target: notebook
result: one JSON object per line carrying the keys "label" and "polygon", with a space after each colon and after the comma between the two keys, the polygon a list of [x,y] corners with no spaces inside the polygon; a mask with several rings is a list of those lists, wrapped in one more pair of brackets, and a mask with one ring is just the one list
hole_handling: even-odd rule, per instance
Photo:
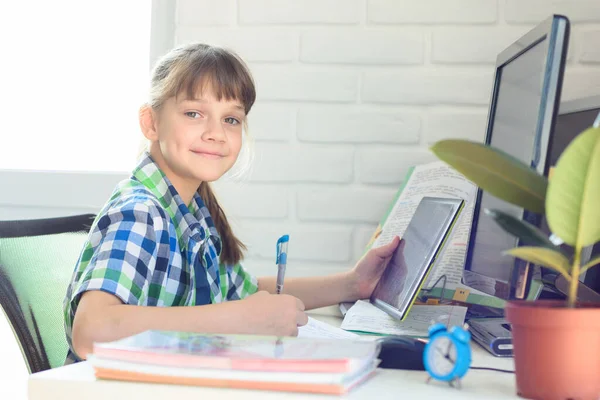
{"label": "notebook", "polygon": [[344,394],[376,372],[380,348],[378,342],[343,339],[286,337],[243,335],[220,335],[159,331],[147,331],[118,341],[94,344],[93,353],[87,357],[98,379],[105,379],[219,387],[334,394]]}

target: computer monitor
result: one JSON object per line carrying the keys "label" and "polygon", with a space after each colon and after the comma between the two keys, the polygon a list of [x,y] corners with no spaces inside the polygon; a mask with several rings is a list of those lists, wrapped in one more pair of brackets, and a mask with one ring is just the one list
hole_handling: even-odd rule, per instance
{"label": "computer monitor", "polygon": [[[560,156],[568,145],[575,137],[586,129],[592,126],[600,114],[600,95],[575,99],[568,101],[561,102],[559,113],[556,121],[550,154],[548,163],[550,167],[555,166]],[[585,284],[579,288],[581,293],[577,296],[582,300],[593,300],[597,301],[600,294],[600,267],[594,267],[585,272],[579,279]],[[548,284],[548,290],[557,292],[564,297],[568,294],[564,290],[569,286],[555,272],[543,268],[543,282]],[[582,249],[582,264],[600,255],[600,242]],[[550,231],[544,218],[542,222],[542,229],[549,235]],[[560,246],[569,254],[573,254],[573,248],[565,245]],[[596,293],[596,298],[589,297],[590,293],[585,293],[589,288]]]}
{"label": "computer monitor", "polygon": [[[488,116],[485,143],[508,153],[529,165],[541,174],[547,174],[549,169],[549,157],[555,123],[558,111],[569,38],[570,25],[567,17],[554,15],[541,23],[500,53],[497,57],[494,81]],[[540,227],[542,217],[503,201],[479,189],[475,201],[473,216],[463,275],[463,284],[488,294],[504,299],[527,298],[534,266],[509,256],[503,256],[502,252],[519,245],[518,240],[498,226],[494,220],[482,211],[486,209],[501,209]]]}

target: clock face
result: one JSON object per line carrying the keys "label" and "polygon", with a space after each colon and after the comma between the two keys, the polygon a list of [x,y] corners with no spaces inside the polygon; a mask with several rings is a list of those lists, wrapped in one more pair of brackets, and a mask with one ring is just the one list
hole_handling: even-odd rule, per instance
{"label": "clock face", "polygon": [[457,350],[452,340],[445,336],[437,338],[430,345],[431,347],[427,355],[428,359],[428,364],[435,374],[441,377],[451,374],[454,370],[457,358]]}

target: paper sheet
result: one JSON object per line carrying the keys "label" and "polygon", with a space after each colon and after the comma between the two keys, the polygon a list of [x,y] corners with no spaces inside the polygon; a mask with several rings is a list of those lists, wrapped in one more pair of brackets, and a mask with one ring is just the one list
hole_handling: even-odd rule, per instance
{"label": "paper sheet", "polygon": [[428,329],[432,322],[437,323],[442,323],[449,327],[456,325],[463,326],[467,308],[462,306],[437,305],[433,306],[427,305],[413,305],[405,321],[400,321],[393,318],[383,311],[366,301],[360,300],[355,303],[348,311],[341,325],[343,329],[350,330],[395,335],[403,335],[423,337],[428,336]]}
{"label": "paper sheet", "polygon": [[450,198],[460,198],[465,200],[466,204],[454,229],[452,235],[441,256],[432,269],[423,288],[430,288],[441,275],[446,275],[446,288],[452,290],[460,286],[472,216],[474,199],[476,192],[476,186],[446,164],[441,161],[415,167],[415,168],[387,219],[380,235],[373,244],[373,248],[388,244],[395,235],[402,236],[408,225],[422,197],[427,196]]}
{"label": "paper sheet", "polygon": [[356,339],[360,336],[352,332],[348,332],[342,329],[333,326],[310,317],[308,317],[308,323],[305,325],[298,328],[298,337],[325,338],[348,339]]}

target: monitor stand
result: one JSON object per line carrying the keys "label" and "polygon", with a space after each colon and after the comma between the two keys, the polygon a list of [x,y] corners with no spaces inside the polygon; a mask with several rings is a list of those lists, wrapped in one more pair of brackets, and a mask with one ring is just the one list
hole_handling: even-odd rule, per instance
{"label": "monitor stand", "polygon": [[466,314],[465,319],[478,318],[504,318],[504,310],[501,308],[497,308],[480,305],[474,304],[467,304],[467,310]]}
{"label": "monitor stand", "polygon": [[473,340],[493,355],[499,357],[510,357],[513,355],[512,350],[512,343],[511,330],[510,326],[504,317],[504,309],[484,306],[473,304],[469,304],[465,319]]}
{"label": "monitor stand", "polygon": [[[568,295],[569,291],[569,283],[564,276],[552,274],[544,275],[544,285],[547,290],[539,297],[542,298],[550,299],[552,298],[564,300]],[[582,282],[578,282],[577,301],[582,302],[591,302],[600,303],[600,294]]]}
{"label": "monitor stand", "polygon": [[513,348],[511,330],[510,324],[502,317],[492,317],[490,318],[472,318],[468,320],[469,330],[473,340],[493,355],[499,357],[513,357]]}

